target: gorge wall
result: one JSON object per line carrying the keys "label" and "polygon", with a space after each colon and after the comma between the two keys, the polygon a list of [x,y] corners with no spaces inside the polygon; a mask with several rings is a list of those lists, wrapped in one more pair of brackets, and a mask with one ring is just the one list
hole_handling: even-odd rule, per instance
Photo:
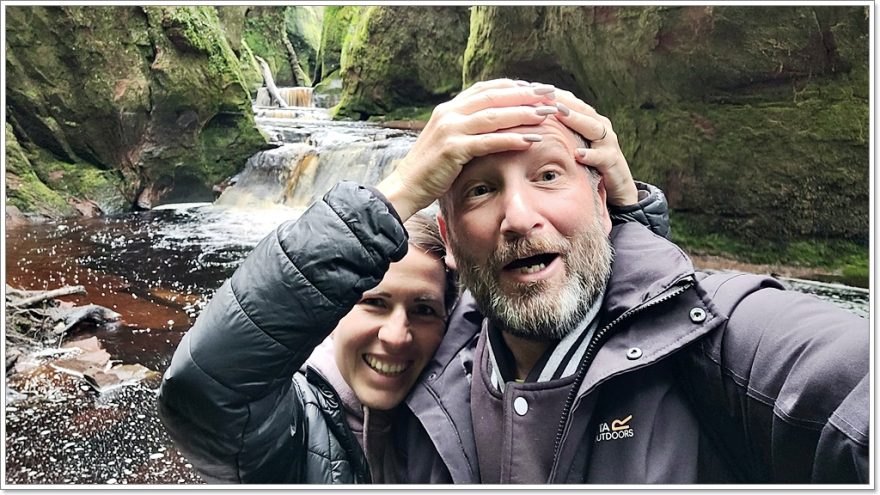
{"label": "gorge wall", "polygon": [[[350,36],[342,44],[341,76],[344,95],[338,110],[344,115],[381,118],[402,107],[426,105],[421,117],[429,115],[431,100],[424,95],[446,98],[477,80],[504,76],[551,83],[577,94],[611,119],[636,177],[659,185],[667,192],[678,235],[719,236],[747,251],[765,244],[770,249],[812,249],[817,240],[842,240],[867,249],[869,230],[869,9],[863,6],[632,6],[550,6],[542,7],[480,6],[468,8],[469,15],[444,13],[443,23],[427,13],[416,21],[381,22],[398,7],[377,7],[348,14]],[[421,60],[431,54],[407,49],[413,38],[422,39],[422,47],[447,46],[445,65],[452,73],[459,69],[453,54],[462,54],[460,84],[431,85],[448,77],[439,67],[430,83],[420,82]],[[458,51],[465,19],[467,19],[467,44]],[[357,53],[356,59],[346,59],[345,53]]]}
{"label": "gorge wall", "polygon": [[[214,8],[136,7],[10,7],[6,9],[7,136],[13,135],[18,146],[7,147],[7,159],[14,152],[17,165],[7,168],[7,203],[26,213],[69,214],[64,207],[86,202],[106,213],[128,210],[137,201],[148,208],[159,197],[174,197],[176,190],[190,198],[211,198],[211,185],[232,173],[266,142],[254,126],[249,97],[237,59],[226,40]],[[50,200],[33,204],[32,199],[43,196]]]}
{"label": "gorge wall", "polygon": [[[7,205],[14,216],[36,219],[81,214],[89,216],[178,201],[213,201],[212,186],[238,172],[250,156],[267,145],[254,123],[251,101],[263,81],[254,54],[266,58],[279,75],[279,84],[291,86],[293,74],[315,71],[321,24],[320,9],[309,7],[268,8],[258,7],[233,7],[11,6],[6,9],[6,72],[7,96],[6,155]],[[295,70],[290,67],[294,57],[299,65]]]}

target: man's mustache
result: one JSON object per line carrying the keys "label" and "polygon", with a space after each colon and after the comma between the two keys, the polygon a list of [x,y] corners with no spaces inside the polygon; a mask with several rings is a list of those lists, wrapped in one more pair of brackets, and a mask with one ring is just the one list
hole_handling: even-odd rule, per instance
{"label": "man's mustache", "polygon": [[517,260],[545,254],[554,254],[563,256],[572,250],[572,242],[564,236],[558,235],[545,235],[540,237],[520,237],[510,240],[503,240],[488,260],[487,266],[495,273]]}

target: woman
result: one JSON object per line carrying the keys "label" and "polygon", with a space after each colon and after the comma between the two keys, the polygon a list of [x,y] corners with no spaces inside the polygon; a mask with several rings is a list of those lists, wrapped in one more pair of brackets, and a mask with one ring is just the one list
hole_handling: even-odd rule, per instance
{"label": "woman", "polygon": [[[445,319],[456,298],[454,280],[444,264],[445,250],[433,219],[418,213],[402,224],[395,209],[378,190],[342,181],[295,221],[284,223],[262,241],[217,293],[181,342],[164,377],[159,396],[161,418],[178,447],[207,481],[247,483],[401,483],[409,481],[415,467],[406,465],[404,429],[398,426],[415,420],[403,402],[444,337]],[[656,189],[639,203],[619,210],[624,220],[649,220],[638,212],[661,210],[652,229],[665,233],[665,201]],[[611,172],[625,175],[627,180],[605,180],[611,190],[632,182],[624,162],[624,169]]]}

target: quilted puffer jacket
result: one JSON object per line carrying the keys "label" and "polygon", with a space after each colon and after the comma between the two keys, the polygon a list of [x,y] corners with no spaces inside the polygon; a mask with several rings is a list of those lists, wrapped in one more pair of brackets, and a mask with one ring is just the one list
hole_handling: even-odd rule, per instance
{"label": "quilted puffer jacket", "polygon": [[[173,441],[206,481],[220,483],[369,483],[370,473],[362,449],[346,423],[339,396],[319,370],[303,364],[312,352],[367,290],[379,284],[390,263],[401,259],[407,251],[407,236],[394,210],[376,190],[344,181],[308,209],[299,219],[283,224],[261,241],[229,280],[222,285],[193,326],[183,338],[164,376],[159,395],[160,415]],[[642,221],[663,234],[669,231],[665,199],[659,189],[639,183],[640,204],[612,211],[615,222]],[[395,478],[403,482],[453,481],[438,458],[418,465],[403,465]],[[407,444],[424,438],[431,425],[422,423],[403,405],[400,423],[409,425],[394,441],[402,449],[431,449],[429,445],[415,446]],[[437,478],[424,472],[440,473]]]}

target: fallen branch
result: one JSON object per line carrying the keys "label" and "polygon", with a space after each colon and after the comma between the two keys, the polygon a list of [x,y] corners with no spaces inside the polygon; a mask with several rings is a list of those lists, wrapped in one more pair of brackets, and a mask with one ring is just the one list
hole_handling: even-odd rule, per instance
{"label": "fallen branch", "polygon": [[255,59],[260,63],[264,80],[264,82],[271,97],[277,101],[281,108],[289,108],[289,106],[283,98],[274,82],[269,65],[263,58],[255,55]]}
{"label": "fallen branch", "polygon": [[32,296],[16,301],[10,301],[9,305],[12,307],[19,308],[30,306],[42,302],[46,300],[69,295],[85,295],[86,293],[84,286],[66,286],[61,288],[47,291],[44,291]]}

